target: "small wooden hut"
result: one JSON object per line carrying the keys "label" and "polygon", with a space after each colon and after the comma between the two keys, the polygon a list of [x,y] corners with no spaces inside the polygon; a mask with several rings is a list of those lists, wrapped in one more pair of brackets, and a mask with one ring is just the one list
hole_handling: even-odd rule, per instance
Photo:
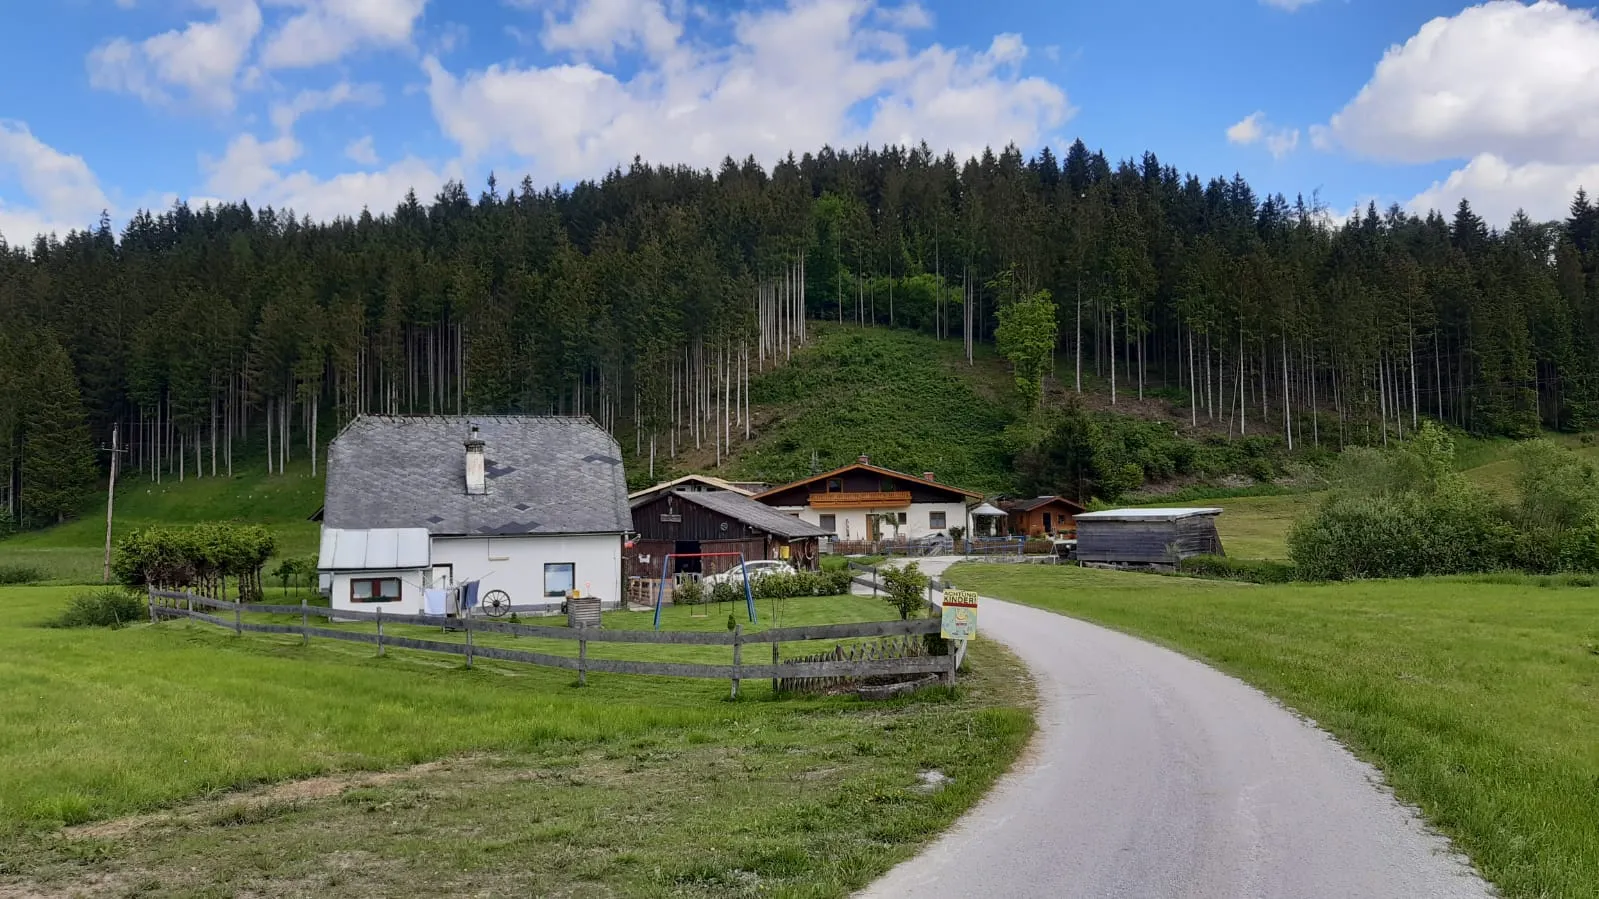
{"label": "small wooden hut", "polygon": [[1041,496],[1036,498],[1006,500],[1001,502],[999,507],[1006,513],[1006,524],[1009,534],[1016,536],[1072,536],[1076,531],[1075,518],[1086,510],[1082,505],[1065,497],[1053,496]]}
{"label": "small wooden hut", "polygon": [[1150,509],[1123,509],[1077,515],[1077,559],[1081,564],[1134,568],[1173,569],[1181,559],[1203,554],[1223,555],[1224,551],[1216,527],[1216,519],[1223,510],[1216,508],[1154,508]]}

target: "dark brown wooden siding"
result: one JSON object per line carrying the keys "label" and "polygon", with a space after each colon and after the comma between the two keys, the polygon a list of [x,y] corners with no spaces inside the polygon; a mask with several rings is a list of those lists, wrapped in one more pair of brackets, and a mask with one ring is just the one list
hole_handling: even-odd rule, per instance
{"label": "dark brown wooden siding", "polygon": [[1111,521],[1088,519],[1078,521],[1077,559],[1082,562],[1114,564],[1143,564],[1170,565],[1183,558],[1203,554],[1223,554],[1223,549],[1212,517],[1193,517],[1170,521]]}

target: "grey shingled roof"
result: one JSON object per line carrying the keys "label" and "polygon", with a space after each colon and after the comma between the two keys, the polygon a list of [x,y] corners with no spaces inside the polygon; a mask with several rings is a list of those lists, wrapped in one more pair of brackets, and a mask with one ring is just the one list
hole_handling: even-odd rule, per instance
{"label": "grey shingled roof", "polygon": [[[345,427],[329,448],[324,524],[328,529],[425,528],[434,535],[476,535],[622,533],[632,528],[620,449],[610,436],[588,418],[517,416],[361,416]],[[488,494],[466,495],[464,441],[474,423],[485,446]]]}
{"label": "grey shingled roof", "polygon": [[831,536],[832,532],[779,511],[744,495],[729,491],[708,491],[702,492],[680,491],[675,494],[681,499],[707,508],[771,534],[788,539]]}

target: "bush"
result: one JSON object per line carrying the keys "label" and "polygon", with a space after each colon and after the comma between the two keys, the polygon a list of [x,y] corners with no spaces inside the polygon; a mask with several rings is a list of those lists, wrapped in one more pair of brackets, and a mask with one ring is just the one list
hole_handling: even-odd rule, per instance
{"label": "bush", "polygon": [[251,601],[262,596],[261,572],[275,550],[275,540],[260,526],[214,523],[185,528],[156,528],[135,530],[119,542],[112,568],[121,584],[132,587],[152,586],[173,589],[193,589],[218,597],[225,593],[228,579],[233,578],[242,600]]}
{"label": "bush", "polygon": [[679,605],[694,605],[703,604],[706,600],[706,592],[703,585],[700,581],[691,580],[675,587],[673,594],[673,603]]}
{"label": "bush", "polygon": [[0,585],[14,585],[31,584],[46,579],[43,571],[35,567],[22,565],[5,565],[0,567]]}
{"label": "bush", "polygon": [[900,613],[902,620],[919,616],[920,611],[924,609],[927,601],[926,593],[929,582],[929,577],[921,572],[918,563],[911,562],[901,566],[885,567],[879,571],[887,592],[885,599]]}
{"label": "bush", "polygon": [[1295,578],[1294,565],[1277,561],[1241,559],[1223,556],[1201,555],[1181,560],[1177,566],[1179,573],[1203,578],[1238,581],[1261,584],[1276,584],[1292,582]]}
{"label": "bush", "polygon": [[88,627],[119,627],[148,617],[147,603],[134,593],[118,589],[104,589],[72,597],[66,610],[49,625],[56,627],[65,628]]}
{"label": "bush", "polygon": [[819,583],[818,594],[828,596],[846,595],[850,593],[853,580],[851,574],[846,570],[838,571],[824,571],[816,573]]}
{"label": "bush", "polygon": [[713,586],[710,597],[710,601],[716,603],[735,603],[746,599],[743,583],[718,582]]}

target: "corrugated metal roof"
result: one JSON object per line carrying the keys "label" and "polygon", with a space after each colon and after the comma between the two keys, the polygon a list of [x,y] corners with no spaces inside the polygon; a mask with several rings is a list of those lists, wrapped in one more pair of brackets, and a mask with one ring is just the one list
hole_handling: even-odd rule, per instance
{"label": "corrugated metal roof", "polygon": [[727,491],[694,492],[690,491],[681,491],[674,494],[679,498],[712,510],[771,534],[788,539],[831,536],[831,531],[776,510],[741,494]]}
{"label": "corrugated metal roof", "polygon": [[326,528],[322,532],[318,566],[319,570],[331,571],[420,569],[430,566],[430,535],[425,528],[336,529]]}
{"label": "corrugated metal roof", "polygon": [[1223,509],[1213,508],[1146,508],[1124,509],[1080,514],[1075,516],[1077,521],[1171,521],[1192,517],[1220,515]]}

